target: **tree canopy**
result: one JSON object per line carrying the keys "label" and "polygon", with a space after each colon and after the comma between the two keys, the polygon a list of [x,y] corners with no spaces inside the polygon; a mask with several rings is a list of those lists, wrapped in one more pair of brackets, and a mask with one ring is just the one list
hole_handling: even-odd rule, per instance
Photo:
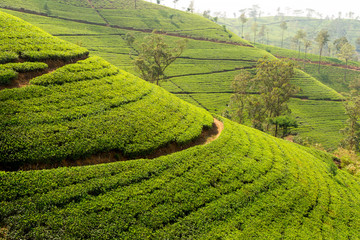
{"label": "tree canopy", "polygon": [[186,40],[181,40],[177,42],[175,46],[170,46],[164,41],[164,37],[154,32],[145,38],[145,42],[141,46],[138,57],[134,61],[135,67],[143,79],[153,83],[159,84],[159,81],[165,79],[165,71],[169,65],[173,63],[183,52],[186,46]]}

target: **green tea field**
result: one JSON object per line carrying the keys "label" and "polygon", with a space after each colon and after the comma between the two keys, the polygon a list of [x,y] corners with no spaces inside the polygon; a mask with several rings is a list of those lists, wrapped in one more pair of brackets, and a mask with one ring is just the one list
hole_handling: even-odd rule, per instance
{"label": "green tea field", "polygon": [[[329,153],[296,144],[234,122],[220,115],[228,105],[232,90],[230,86],[235,75],[244,69],[253,73],[258,60],[264,57],[275,59],[274,55],[241,39],[222,27],[202,17],[142,1],[116,0],[112,1],[36,0],[3,0],[0,6],[0,239],[241,239],[357,239],[360,234],[360,185],[359,178],[338,167],[342,161]],[[345,122],[343,97],[332,76],[327,83],[316,76],[309,63],[303,71],[300,67],[292,81],[302,90],[289,101],[292,114],[299,122],[298,135],[304,139],[309,138],[329,149],[335,149],[342,137],[339,133]],[[188,39],[186,51],[166,70],[166,80],[157,86],[139,78],[132,62],[145,38],[152,30],[161,27],[161,35],[169,44],[180,39]],[[124,37],[131,32],[135,37],[134,45],[129,45]],[[203,141],[209,132],[217,135]],[[329,75],[336,70],[329,65]]]}

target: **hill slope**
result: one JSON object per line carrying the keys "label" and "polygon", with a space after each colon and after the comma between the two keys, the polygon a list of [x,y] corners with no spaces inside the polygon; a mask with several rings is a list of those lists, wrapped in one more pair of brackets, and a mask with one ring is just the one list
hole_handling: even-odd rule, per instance
{"label": "hill slope", "polygon": [[[5,169],[10,167],[15,168],[23,164],[34,163],[46,163],[51,164],[59,162],[65,159],[75,159],[100,152],[115,150],[126,156],[134,156],[150,153],[157,148],[173,142],[184,144],[199,136],[204,127],[211,127],[213,122],[212,116],[204,110],[193,106],[171,95],[162,89],[146,82],[130,74],[120,70],[98,57],[90,57],[88,59],[64,66],[51,72],[32,79],[29,86],[23,88],[5,89],[0,91],[0,110],[1,114],[0,125],[2,130],[0,134],[0,166]],[[0,13],[0,22],[9,21],[14,34],[24,32],[20,37],[9,32],[4,28],[3,37],[0,41],[20,38],[4,52],[12,50],[11,46],[18,46],[21,51],[19,55],[23,56],[25,52],[39,46],[35,36],[39,37],[30,24],[4,13]],[[64,46],[63,41],[52,37],[42,38],[43,41],[52,43],[46,51],[36,51],[40,59],[46,61],[55,57],[41,53],[59,53],[51,50],[53,46]],[[31,42],[25,41],[27,28],[30,32]],[[55,58],[68,54],[67,50],[63,49]],[[76,52],[83,49],[78,47],[69,53]],[[2,64],[1,67],[9,64]]]}
{"label": "hill slope", "polygon": [[[337,168],[331,155],[275,138],[256,130],[235,123],[222,118],[225,127],[219,138],[209,144],[193,147],[180,152],[150,160],[144,159],[79,167],[68,167],[46,170],[7,172],[0,170],[0,237],[11,239],[181,239],[249,238],[348,239],[360,235],[360,185],[358,179]],[[2,128],[7,134],[1,134],[1,155],[6,154],[5,162],[19,157],[18,150],[25,151],[33,161],[55,160],[69,154],[73,157],[94,153],[94,144],[101,147],[96,151],[113,149],[112,143],[127,147],[129,151],[136,150],[146,151],[173,138],[180,142],[190,140],[199,133],[202,127],[212,123],[212,116],[202,109],[191,106],[161,89],[113,67],[99,57],[92,57],[74,64],[69,64],[54,71],[31,80],[29,87],[0,90]],[[15,20],[27,26],[31,26],[11,16],[1,13],[1,17]],[[31,146],[25,144],[11,153],[7,150],[20,146],[26,139]],[[46,133],[46,138],[39,137],[35,132]]]}
{"label": "hill slope", "polygon": [[[183,57],[178,59],[167,71],[168,81],[161,83],[161,86],[185,100],[217,114],[221,114],[228,105],[232,89],[230,88],[231,82],[240,69],[250,69],[254,67],[258,59],[265,56],[273,58],[267,51],[256,48],[241,46],[210,41],[205,41],[190,39],[187,50],[183,53]],[[7,10],[8,11],[29,21],[64,39],[86,47],[93,53],[102,57],[118,67],[136,74],[133,67],[132,58],[129,54],[136,55],[136,51],[132,50],[123,38],[127,32],[133,33],[139,45],[148,33],[104,26],[87,23],[79,23],[74,21]],[[340,102],[333,104],[337,104],[336,111],[326,111],[319,115],[309,116],[308,108],[304,108],[301,103],[295,99],[291,107],[295,115],[304,126],[299,131],[300,136],[314,138],[314,141],[322,143],[327,148],[336,148],[342,136],[338,134],[343,125],[344,120],[344,110]],[[333,99],[333,90],[321,86],[318,81],[310,77],[295,80],[303,90],[298,96],[302,98],[319,99]],[[328,105],[328,100],[322,102],[318,101],[314,104],[308,104],[312,113],[324,108],[316,106],[317,102],[321,105]],[[165,35],[165,39],[170,43],[175,42],[178,37]],[[168,16],[177,12],[170,9],[166,9]],[[336,122],[325,120],[336,118]],[[308,88],[315,85],[316,89]],[[321,123],[314,126],[314,122]],[[207,29],[206,23],[203,28]],[[143,12],[148,11],[143,8]]]}

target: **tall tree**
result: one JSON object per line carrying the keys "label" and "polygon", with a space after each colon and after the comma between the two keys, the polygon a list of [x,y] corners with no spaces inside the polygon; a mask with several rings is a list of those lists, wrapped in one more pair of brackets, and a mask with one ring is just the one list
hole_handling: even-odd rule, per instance
{"label": "tall tree", "polygon": [[306,36],[306,32],[304,30],[300,29],[301,30],[298,30],[295,36],[295,39],[297,43],[298,47],[298,57],[300,60],[301,44],[303,40],[304,40]]}
{"label": "tall tree", "polygon": [[242,13],[240,17],[240,18],[242,25],[242,38],[244,38],[243,29],[244,31],[244,25],[248,20],[246,17],[245,13]]}
{"label": "tall tree", "polygon": [[[347,67],[349,59],[350,61],[355,54],[356,53],[355,48],[354,46],[347,42],[343,45],[342,46],[338,55],[339,59],[344,60],[345,62],[345,66]],[[344,71],[344,82],[346,82],[346,75],[347,71]]]}
{"label": "tall tree", "polygon": [[334,41],[334,45],[336,49],[336,50],[337,55],[340,51],[342,47],[345,43],[348,43],[348,41],[346,37],[342,37],[340,38],[339,38]]}
{"label": "tall tree", "polygon": [[318,43],[319,51],[320,58],[319,59],[318,72],[320,73],[321,60],[323,48],[329,40],[329,36],[330,37],[327,30],[321,30],[318,34],[315,40]]}
{"label": "tall tree", "polygon": [[342,144],[349,150],[355,151],[359,151],[360,143],[360,123],[359,125],[360,117],[360,98],[359,93],[360,83],[360,79],[356,79],[355,81],[350,84],[351,93],[348,100],[344,103],[345,112],[348,117],[345,127],[342,131],[345,135],[345,139],[342,140]]}
{"label": "tall tree", "polygon": [[256,23],[256,21],[259,13],[260,7],[257,5],[253,5],[252,8],[248,9],[250,10],[249,12],[249,16],[253,18]]}
{"label": "tall tree", "polygon": [[280,27],[282,30],[282,36],[281,47],[283,47],[284,33],[287,28],[288,28],[287,25],[286,21],[282,21],[280,25]]}
{"label": "tall tree", "polygon": [[173,0],[174,6],[174,10],[176,7],[176,5],[179,0]]}
{"label": "tall tree", "polygon": [[163,36],[158,34],[154,31],[151,35],[145,37],[145,42],[141,46],[138,57],[134,60],[135,68],[139,73],[143,79],[153,83],[159,84],[159,81],[165,79],[165,71],[170,64],[171,64],[181,55],[185,48],[186,44],[186,40],[182,40],[178,41],[175,47],[171,47],[165,43]]}
{"label": "tall tree", "polygon": [[[264,129],[268,131],[271,124],[274,126],[274,135],[278,135],[278,127],[289,127],[291,122],[276,118],[289,112],[287,103],[292,95],[293,96],[299,89],[291,84],[290,83],[290,79],[295,75],[294,64],[285,60],[274,60],[262,59],[258,61],[256,69],[256,75],[252,79],[250,74],[246,72],[242,72],[234,78],[233,85],[232,85],[235,93],[232,98],[233,106],[236,106],[236,116],[239,121],[244,122],[247,116],[251,122],[253,127],[262,130]],[[249,95],[247,90],[252,90],[254,89],[258,90],[260,95]]]}
{"label": "tall tree", "polygon": [[279,116],[286,112],[288,109],[287,103],[292,96],[298,92],[298,88],[291,84],[290,80],[295,74],[294,63],[284,60],[274,60],[260,59],[257,64],[256,71],[255,81],[259,89],[261,98],[262,98],[267,114],[268,118],[274,118]]}
{"label": "tall tree", "polygon": [[187,11],[193,13],[194,11],[194,0],[191,0],[191,1],[188,8],[187,7]]}
{"label": "tall tree", "polygon": [[356,42],[357,50],[360,51],[360,37],[356,39]]}
{"label": "tall tree", "polygon": [[256,37],[258,25],[255,21],[252,25],[253,37],[253,43],[254,45],[256,41]]}
{"label": "tall tree", "polygon": [[258,35],[260,39],[259,38],[259,42],[261,38],[261,42],[264,43],[264,41],[266,33],[266,26],[263,24],[262,24]]}
{"label": "tall tree", "polygon": [[234,119],[236,119],[240,124],[244,123],[247,117],[246,108],[248,105],[249,97],[248,90],[249,90],[251,86],[252,78],[251,74],[247,71],[246,70],[242,70],[239,74],[236,75],[232,83],[232,88],[234,92],[234,93],[231,97],[230,104],[231,108],[235,108],[235,112],[233,118]]}
{"label": "tall tree", "polygon": [[307,60],[307,52],[310,47],[311,47],[312,43],[310,40],[306,39],[304,39],[305,56],[304,57],[304,70],[305,68],[305,63]]}

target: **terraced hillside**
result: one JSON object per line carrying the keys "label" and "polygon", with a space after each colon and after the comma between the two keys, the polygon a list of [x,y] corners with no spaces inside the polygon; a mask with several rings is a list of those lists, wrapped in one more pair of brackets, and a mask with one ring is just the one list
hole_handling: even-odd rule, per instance
{"label": "terraced hillside", "polygon": [[[187,101],[214,113],[221,114],[228,105],[232,89],[230,88],[231,82],[240,69],[253,69],[258,59],[265,56],[271,58],[275,57],[269,53],[278,55],[274,50],[254,48],[247,42],[240,39],[230,32],[207,20],[197,16],[146,2],[139,1],[136,9],[132,1],[127,2],[120,0],[112,1],[111,6],[104,1],[100,2],[92,1],[93,8],[85,1],[47,1],[47,8],[51,11],[46,14],[46,6],[34,0],[30,0],[23,4],[19,1],[3,1],[0,6],[18,10],[16,11],[4,10],[10,13],[20,17],[66,40],[88,48],[91,52],[102,57],[116,66],[135,74],[132,62],[133,57],[136,56],[136,50],[151,29],[162,29],[165,39],[170,43],[174,42],[180,37],[190,38],[187,50],[167,71],[168,81],[161,83],[162,87]],[[342,137],[339,133],[345,122],[344,109],[339,101],[343,98],[331,89],[333,87],[340,92],[340,88],[334,85],[326,86],[318,81],[318,77],[309,75],[299,72],[294,82],[300,86],[302,90],[297,97],[304,100],[313,100],[307,102],[294,99],[291,105],[292,111],[301,125],[298,131],[299,135],[305,138],[310,137],[313,141],[322,143],[327,149],[335,149]],[[136,36],[135,49],[131,48],[123,38],[129,32]],[[78,11],[82,16],[69,16],[61,10],[67,8],[82,8]],[[88,15],[82,14],[86,10],[99,16],[103,20],[89,18],[84,20]],[[178,16],[178,27],[168,24],[170,16]],[[331,111],[324,107],[330,104],[337,106]],[[196,26],[187,24],[187,18],[196,22]],[[131,21],[126,21],[123,19],[129,19],[126,11],[132,12]],[[324,110],[317,114],[309,114],[308,109],[313,113]],[[25,10],[18,9],[22,5]],[[233,42],[240,45],[229,44]],[[159,21],[150,20],[155,18]]]}
{"label": "terraced hillside", "polygon": [[[5,89],[0,91],[0,110],[1,114],[0,125],[2,130],[0,134],[0,168],[5,169],[16,169],[25,164],[57,164],[66,159],[74,160],[101,152],[116,151],[126,157],[130,157],[148,154],[160,147],[170,143],[184,144],[199,136],[204,127],[212,127],[213,117],[203,109],[199,109],[173,96],[161,89],[115,67],[99,57],[91,57],[87,59],[64,66],[53,71],[30,80],[30,86],[22,88]],[[45,51],[36,51],[39,55],[41,60],[47,61],[51,59],[61,58],[75,52],[84,51],[83,48],[77,47],[68,51],[65,47],[56,56],[57,51],[52,51],[52,47],[59,45],[64,46],[64,41],[52,37],[42,38],[42,32],[36,32],[36,28],[8,14],[1,13],[1,23],[5,22],[14,31],[10,32],[3,28],[1,41],[5,41],[17,39],[19,33],[24,32],[17,44],[9,45],[2,45],[6,53],[14,53],[22,56],[34,48],[46,48],[33,39],[42,39],[53,44]],[[4,63],[0,67],[24,65],[26,63]],[[27,29],[30,33],[31,41],[26,41]],[[18,49],[12,49],[13,45],[18,46]],[[48,52],[54,54],[49,56]]]}
{"label": "terraced hillside", "polygon": [[[318,67],[319,55],[307,54],[305,60],[305,54],[302,52],[299,57],[298,51],[260,44],[256,44],[257,47],[265,50],[280,58],[289,58],[297,62],[297,64],[306,74],[302,76],[309,76],[317,83],[308,86],[309,92],[315,90],[314,94],[319,98],[314,98],[308,97],[309,101],[301,101],[294,98],[291,103],[294,116],[297,116],[301,124],[298,132],[304,137],[308,137],[316,142],[321,143],[326,147],[335,148],[337,145],[338,140],[330,136],[336,135],[340,137],[339,130],[343,128],[343,124],[346,118],[343,105],[339,100],[343,99],[339,94],[335,94],[335,91],[342,94],[349,93],[349,84],[354,80],[360,78],[360,71],[359,62],[351,61],[347,67],[343,61],[336,58],[324,57],[322,59],[321,70],[319,74]],[[320,91],[320,85],[322,85],[321,89],[325,90],[326,88],[333,89],[327,93]],[[308,91],[304,91],[306,96]],[[346,72],[346,79],[344,77]]]}
{"label": "terraced hillside", "polygon": [[102,26],[108,26],[113,28],[137,30],[139,31],[152,32],[153,29],[157,29],[168,35],[175,35],[206,40],[210,39],[218,41],[222,41],[248,45],[249,43],[207,19],[200,17],[196,15],[175,10],[159,5],[154,4],[141,0],[134,1],[130,0],[118,0],[114,1],[104,0],[82,0],[78,1],[68,0],[45,0],[47,1],[31,0],[26,1],[20,0],[5,0],[0,3],[0,7],[2,8],[25,12],[57,19],[69,20],[73,22],[79,22]]}
{"label": "terraced hillside", "polygon": [[[0,238],[11,239],[237,239],[249,238],[340,239],[356,239],[360,234],[360,186],[358,179],[337,168],[331,155],[275,138],[256,130],[235,123],[217,116],[224,124],[224,129],[218,139],[206,145],[200,145],[172,154],[152,159],[142,159],[79,167],[63,167],[45,170],[19,171],[0,171]],[[53,72],[32,79],[29,86],[0,90],[1,123],[0,148],[3,167],[16,162],[37,162],[58,161],[66,157],[75,158],[116,148],[123,149],[127,152],[148,151],[170,139],[185,142],[198,135],[203,126],[211,125],[213,117],[205,110],[192,106],[161,89],[117,68],[98,57],[92,57],[59,68]],[[2,12],[0,19],[12,19],[19,32],[30,25]]]}

